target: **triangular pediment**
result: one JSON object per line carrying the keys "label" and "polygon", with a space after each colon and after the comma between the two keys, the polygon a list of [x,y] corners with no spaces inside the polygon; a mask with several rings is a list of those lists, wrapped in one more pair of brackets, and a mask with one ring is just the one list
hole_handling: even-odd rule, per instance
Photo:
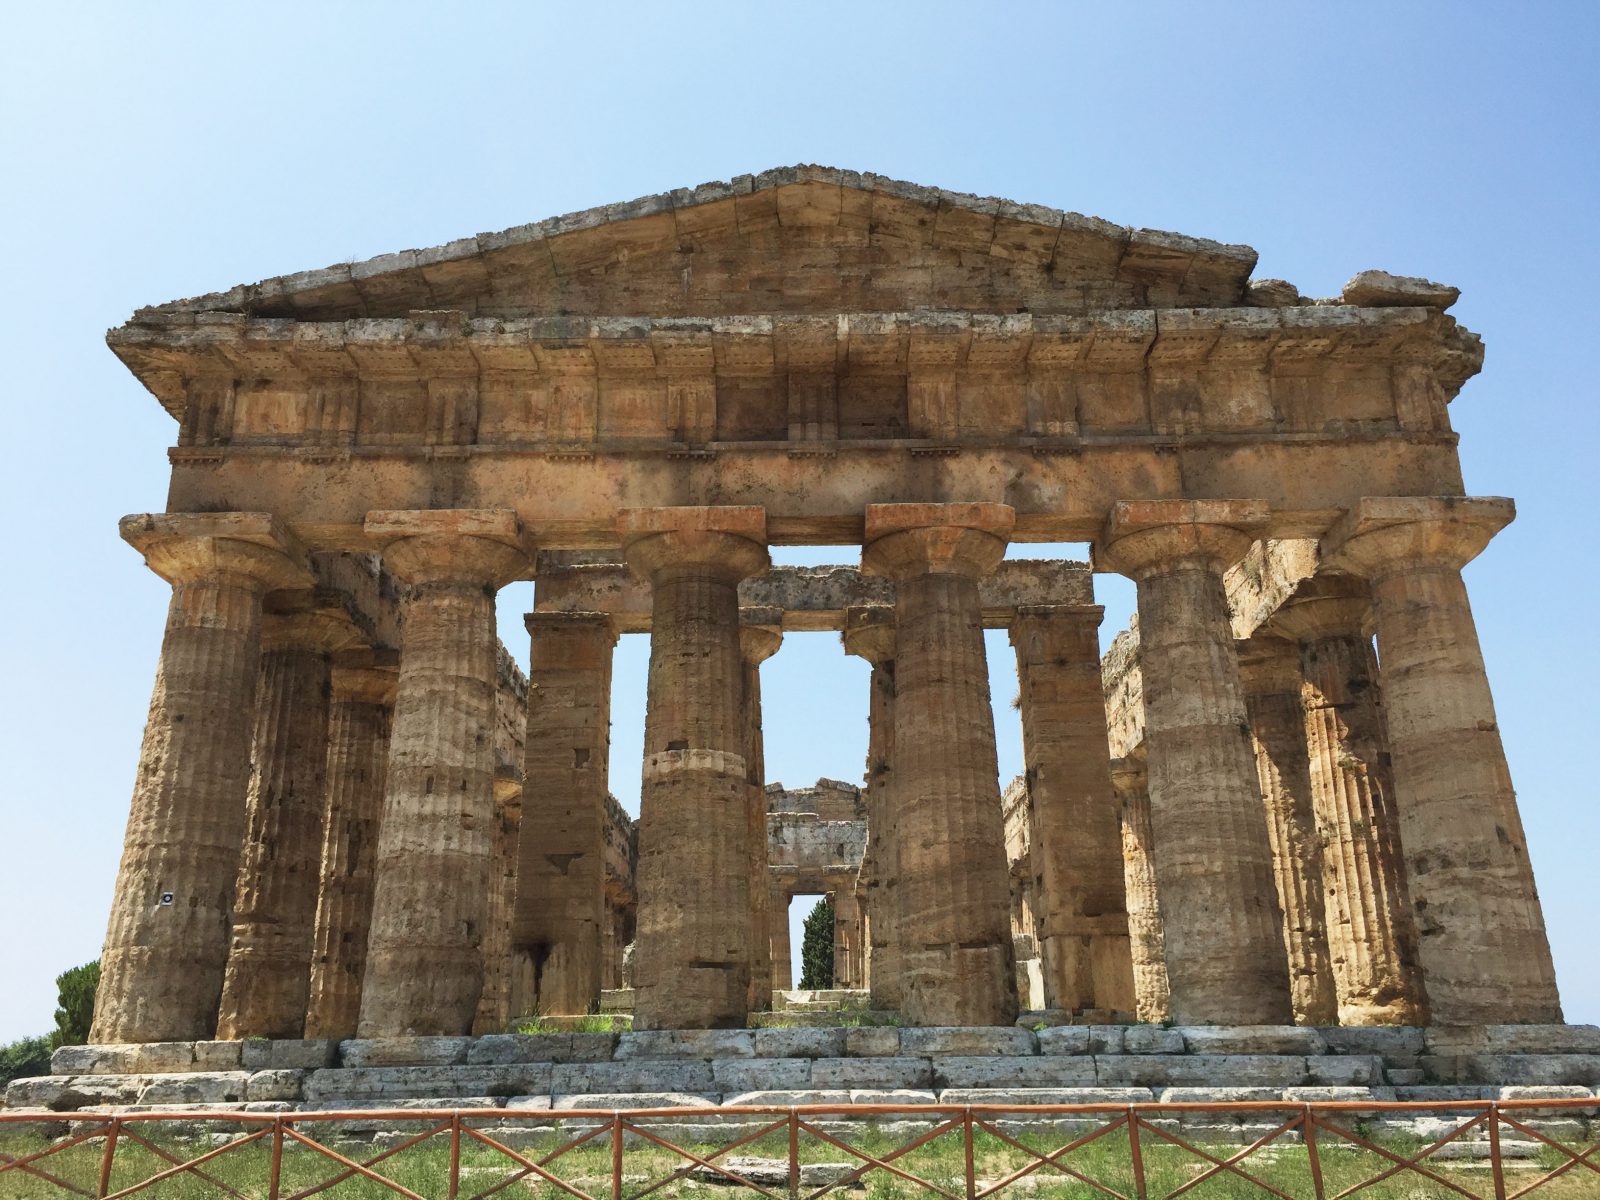
{"label": "triangular pediment", "polygon": [[486,317],[600,315],[657,317],[959,309],[988,312],[1072,313],[1114,308],[1227,307],[1241,302],[1257,254],[1248,248],[1124,226],[1051,208],[962,194],[832,168],[801,166],[670,192],[443,244],[285,276],[143,311],[141,317],[219,311],[314,321],[403,316],[415,311],[455,310]]}

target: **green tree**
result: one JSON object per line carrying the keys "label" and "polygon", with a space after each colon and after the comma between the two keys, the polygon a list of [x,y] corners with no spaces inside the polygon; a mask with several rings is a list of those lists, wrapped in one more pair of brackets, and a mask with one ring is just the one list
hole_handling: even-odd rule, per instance
{"label": "green tree", "polygon": [[823,990],[832,988],[834,981],[834,945],[835,917],[830,898],[824,896],[804,919],[801,957],[802,975],[799,987],[804,990]]}
{"label": "green tree", "polygon": [[51,1047],[86,1044],[90,1033],[100,972],[99,959],[90,963],[70,969],[57,977],[58,1005],[54,1015],[56,1029],[50,1036]]}
{"label": "green tree", "polygon": [[51,1051],[50,1039],[45,1037],[23,1038],[8,1044],[0,1045],[0,1088],[15,1079],[36,1077],[49,1074]]}

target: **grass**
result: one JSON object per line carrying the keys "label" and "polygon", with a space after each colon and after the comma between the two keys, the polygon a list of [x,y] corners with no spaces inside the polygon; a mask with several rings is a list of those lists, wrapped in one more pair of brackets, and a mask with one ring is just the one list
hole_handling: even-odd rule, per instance
{"label": "grass", "polygon": [[[377,1171],[426,1198],[447,1195],[448,1139],[442,1134],[375,1167]],[[1134,1183],[1126,1136],[1120,1130],[1061,1159],[1067,1166],[1124,1194],[1132,1196]],[[960,1196],[965,1191],[965,1160],[959,1129],[894,1161],[899,1167]],[[568,1183],[605,1200],[610,1190],[611,1149],[605,1134],[560,1158],[549,1168]],[[1195,1177],[1207,1164],[1147,1133],[1143,1139],[1148,1194],[1154,1200]],[[1245,1161],[1243,1168],[1295,1197],[1314,1195],[1304,1148],[1287,1144]],[[264,1140],[222,1155],[206,1166],[223,1182],[250,1195],[266,1195],[271,1141]],[[1338,1148],[1324,1133],[1322,1162],[1327,1194],[1332,1195],[1384,1168],[1384,1161],[1367,1151]],[[462,1140],[462,1197],[489,1189],[517,1170],[517,1164],[479,1143]],[[625,1194],[631,1195],[687,1164],[654,1144],[628,1142],[624,1157]],[[975,1175],[983,1187],[1036,1160],[981,1129],[974,1136]],[[285,1143],[282,1195],[320,1183],[343,1168],[306,1148]],[[1006,1190],[1005,1195],[1075,1200],[1101,1194],[1046,1166]],[[73,1184],[95,1190],[101,1159],[100,1143],[73,1147],[39,1164]],[[1432,1200],[1452,1193],[1418,1175],[1405,1173],[1360,1192],[1368,1200]],[[111,1181],[113,1189],[133,1185],[168,1166],[155,1155],[125,1140],[119,1148]],[[860,1200],[908,1200],[927,1191],[876,1168],[847,1193]],[[1579,1167],[1535,1191],[1538,1200],[1575,1200],[1600,1194],[1600,1177]],[[1203,1200],[1253,1200],[1269,1193],[1236,1176],[1220,1176],[1185,1193]],[[225,1194],[193,1176],[177,1176],[144,1193],[166,1200],[197,1200]],[[1487,1166],[1440,1162],[1433,1169],[1479,1196],[1494,1194]],[[15,1172],[0,1173],[0,1200],[23,1200],[68,1193]],[[745,1189],[683,1179],[652,1193],[687,1200],[721,1200]],[[869,1128],[841,1138],[866,1154],[882,1158],[910,1140]],[[1507,1161],[1509,1191],[1565,1160],[1549,1148],[1538,1159]],[[322,1193],[340,1200],[369,1200],[396,1195],[375,1182],[356,1177]],[[847,1152],[802,1134],[800,1157],[804,1163],[854,1162]],[[787,1135],[781,1131],[732,1153],[786,1161]],[[569,1195],[550,1184],[524,1181],[495,1194],[558,1200]],[[1028,1133],[1016,1139],[1040,1153],[1049,1153],[1069,1141],[1069,1135]],[[44,1148],[39,1137],[7,1135],[0,1139],[0,1152],[14,1156]],[[209,1143],[144,1134],[180,1157],[195,1156]],[[371,1145],[328,1140],[341,1153],[360,1160],[380,1152]],[[1418,1152],[1421,1144],[1401,1139],[1382,1143],[1402,1156]],[[1221,1159],[1238,1152],[1239,1146],[1208,1146]],[[521,1151],[535,1160],[555,1143],[546,1139],[539,1150]],[[704,1158],[716,1147],[698,1143],[689,1147]]]}
{"label": "grass", "polygon": [[568,1019],[558,1023],[536,1016],[515,1025],[510,1032],[531,1035],[547,1035],[565,1033],[616,1033],[627,1032],[631,1027],[631,1022],[620,1019],[615,1014],[589,1014],[573,1019]]}

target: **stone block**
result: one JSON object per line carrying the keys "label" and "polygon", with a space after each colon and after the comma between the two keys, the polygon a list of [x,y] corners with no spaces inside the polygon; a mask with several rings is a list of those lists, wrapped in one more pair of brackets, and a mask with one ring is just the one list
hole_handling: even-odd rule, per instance
{"label": "stone block", "polygon": [[246,1086],[246,1099],[250,1101],[300,1101],[303,1097],[306,1072],[297,1070],[266,1070],[249,1074]]}
{"label": "stone block", "polygon": [[894,1057],[900,1054],[900,1029],[892,1027],[871,1028],[863,1027],[846,1029],[846,1057]]}
{"label": "stone block", "polygon": [[1040,1055],[1087,1055],[1091,1053],[1090,1026],[1063,1025],[1039,1030],[1036,1037]]}
{"label": "stone block", "polygon": [[1323,1038],[1331,1054],[1372,1055],[1382,1056],[1388,1063],[1403,1062],[1409,1066],[1424,1050],[1425,1031],[1419,1027],[1385,1026],[1361,1027],[1350,1026],[1318,1028],[1316,1032]]}
{"label": "stone block", "polygon": [[193,1058],[195,1070],[208,1072],[237,1070],[243,1067],[243,1043],[239,1041],[213,1041],[193,1042],[194,1053]]}
{"label": "stone block", "polygon": [[[70,1111],[96,1103],[94,1099],[86,1098],[85,1093],[74,1086],[76,1076],[42,1076],[23,1078],[11,1081],[5,1090],[5,1107],[9,1109],[44,1109],[58,1111]],[[140,1079],[122,1087],[126,1097],[113,1099],[109,1103],[127,1103],[136,1098],[145,1081]]]}
{"label": "stone block", "polygon": [[246,1101],[250,1073],[243,1071],[230,1072],[170,1074],[154,1076],[138,1097],[139,1105],[186,1104],[206,1104]]}
{"label": "stone block", "polygon": [[936,1094],[931,1090],[908,1088],[858,1088],[850,1090],[851,1103],[866,1105],[896,1105],[903,1104],[911,1106],[938,1104]]}
{"label": "stone block", "polygon": [[1203,1087],[1300,1086],[1308,1083],[1306,1059],[1295,1056],[1238,1055],[1124,1055],[1095,1057],[1096,1081],[1100,1086],[1141,1086],[1152,1087],[1185,1086]]}
{"label": "stone block", "polygon": [[714,1030],[661,1030],[633,1031],[620,1035],[614,1055],[616,1059],[706,1059],[754,1056],[754,1032],[747,1030]]}
{"label": "stone block", "polygon": [[374,1039],[354,1039],[341,1042],[339,1049],[341,1065],[348,1068],[402,1067],[409,1066],[448,1066],[465,1064],[473,1039],[466,1037],[438,1037],[406,1036]]}
{"label": "stone block", "polygon": [[555,1094],[659,1092],[716,1093],[711,1064],[703,1060],[636,1059],[597,1063],[554,1064],[550,1069],[553,1073],[550,1091]]}
{"label": "stone block", "polygon": [[676,1091],[642,1092],[601,1092],[566,1094],[558,1093],[553,1096],[552,1108],[557,1111],[610,1110],[625,1110],[682,1107],[714,1107],[720,1102],[720,1095],[713,1092],[680,1092]]}
{"label": "stone block", "polygon": [[1498,1090],[1476,1085],[1451,1085],[1429,1084],[1417,1086],[1396,1086],[1394,1090],[1397,1101],[1412,1103],[1442,1102],[1495,1099]]}
{"label": "stone block", "polygon": [[174,1042],[62,1046],[51,1055],[51,1075],[79,1075],[150,1074],[192,1072],[196,1070],[194,1042]]}
{"label": "stone block", "polygon": [[1176,1029],[1152,1025],[1136,1025],[1125,1028],[1122,1052],[1130,1054],[1182,1054],[1186,1052],[1186,1045],[1182,1033]]}
{"label": "stone block", "polygon": [[1578,1085],[1589,1087],[1600,1085],[1600,1055],[1554,1054],[1514,1054],[1504,1055],[1482,1054],[1461,1058],[1462,1068],[1456,1081],[1487,1084],[1548,1086],[1555,1085]]}
{"label": "stone block", "polygon": [[451,1106],[460,1106],[460,1098],[476,1096],[500,1097],[550,1092],[552,1066],[548,1064],[521,1064],[496,1066],[406,1066],[313,1070],[305,1080],[305,1099],[321,1104],[349,1101],[430,1098],[452,1101]]}
{"label": "stone block", "polygon": [[1327,1045],[1316,1029],[1306,1027],[1261,1025],[1257,1026],[1179,1026],[1175,1029],[1183,1038],[1187,1052],[1196,1055],[1324,1055],[1328,1053]]}
{"label": "stone block", "polygon": [[1310,1056],[1306,1058],[1306,1084],[1313,1086],[1367,1086],[1384,1083],[1383,1059],[1373,1056],[1352,1056]]}
{"label": "stone block", "polygon": [[1501,1054],[1541,1054],[1600,1055],[1600,1026],[1588,1025],[1490,1025],[1484,1029],[1486,1052]]}
{"label": "stone block", "polygon": [[1035,1031],[1041,1031],[1045,1028],[1054,1026],[1071,1025],[1075,1023],[1075,1016],[1070,1010],[1057,1009],[1028,1010],[1020,1014],[1015,1023],[1019,1027]]}
{"label": "stone block", "polygon": [[1352,1086],[1306,1086],[1285,1088],[1283,1092],[1283,1100],[1299,1103],[1336,1102],[1366,1102],[1379,1100],[1372,1088]]}
{"label": "stone block", "polygon": [[1038,1046],[1033,1031],[1011,1027],[920,1027],[901,1029],[900,1034],[900,1054],[907,1056],[951,1055],[967,1057],[980,1056],[1029,1056],[1038,1054]]}
{"label": "stone block", "polygon": [[845,1090],[810,1090],[759,1090],[723,1095],[722,1106],[782,1107],[810,1105],[843,1105],[851,1103],[851,1093]]}
{"label": "stone block", "polygon": [[932,1082],[932,1069],[928,1058],[897,1057],[813,1059],[811,1077],[812,1086],[822,1088],[871,1088],[891,1090],[929,1088]]}
{"label": "stone block", "polygon": [[1248,1102],[1275,1101],[1282,1099],[1283,1089],[1278,1087],[1222,1086],[1201,1087],[1185,1086],[1177,1086],[1156,1089],[1157,1100],[1164,1104],[1230,1104]]}
{"label": "stone block", "polygon": [[1088,1087],[1062,1088],[1030,1088],[948,1088],[939,1093],[941,1104],[1004,1105],[1120,1105],[1152,1102],[1155,1096],[1149,1088],[1110,1088]]}
{"label": "stone block", "polygon": [[757,1057],[784,1058],[805,1058],[844,1057],[847,1052],[846,1030],[842,1028],[826,1029],[785,1029],[761,1029],[754,1031],[754,1052]]}
{"label": "stone block", "polygon": [[612,1060],[617,1035],[605,1033],[553,1033],[549,1034],[492,1034],[473,1039],[466,1058],[467,1065],[493,1065],[541,1062],[561,1063],[578,1062],[600,1062]]}
{"label": "stone block", "polygon": [[811,1086],[811,1058],[755,1058],[751,1059],[718,1059],[711,1062],[714,1084],[722,1093],[751,1091],[764,1088],[805,1089]]}
{"label": "stone block", "polygon": [[1094,1086],[1097,1082],[1095,1060],[1089,1056],[982,1057],[944,1056],[931,1059],[934,1083],[937,1088],[1001,1088]]}
{"label": "stone block", "polygon": [[1426,1073],[1420,1069],[1390,1067],[1385,1072],[1386,1076],[1391,1084],[1398,1085],[1414,1086],[1424,1084],[1426,1077]]}
{"label": "stone block", "polygon": [[274,1069],[314,1070],[333,1067],[339,1060],[339,1043],[329,1039],[248,1039],[240,1043],[241,1051],[240,1066],[247,1071]]}

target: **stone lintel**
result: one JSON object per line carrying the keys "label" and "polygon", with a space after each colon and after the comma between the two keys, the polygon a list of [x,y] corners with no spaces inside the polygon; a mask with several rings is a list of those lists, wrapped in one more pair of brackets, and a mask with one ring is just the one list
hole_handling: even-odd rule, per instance
{"label": "stone lintel", "polygon": [[1322,558],[1328,568],[1368,576],[1387,574],[1392,569],[1439,563],[1459,568],[1477,556],[1494,536],[1515,518],[1515,502],[1505,497],[1363,497],[1338,520],[1322,541]]}
{"label": "stone lintel", "polygon": [[1242,558],[1269,523],[1270,513],[1264,501],[1243,499],[1163,500],[1119,502],[1112,509],[1101,539],[1093,546],[1096,569],[1110,569],[1137,579],[1198,561],[1223,570]]}
{"label": "stone lintel", "polygon": [[302,544],[274,514],[260,512],[179,513],[125,515],[119,523],[120,536],[142,554],[153,571],[172,584],[214,571],[244,573],[260,579],[270,588],[309,588],[316,583],[309,556]]}

